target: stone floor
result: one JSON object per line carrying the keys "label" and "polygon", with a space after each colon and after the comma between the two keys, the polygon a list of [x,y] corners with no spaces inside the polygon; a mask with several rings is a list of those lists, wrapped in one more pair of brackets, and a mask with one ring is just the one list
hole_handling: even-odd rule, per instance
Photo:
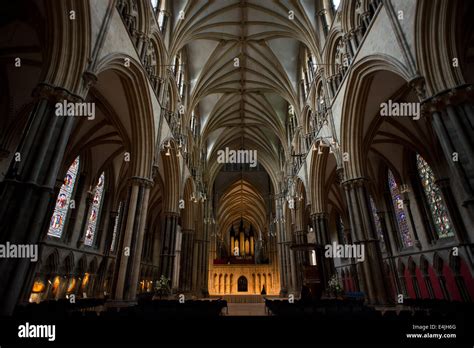
{"label": "stone floor", "polygon": [[224,309],[224,315],[229,316],[266,316],[268,315],[265,310],[265,303],[228,303],[228,314]]}

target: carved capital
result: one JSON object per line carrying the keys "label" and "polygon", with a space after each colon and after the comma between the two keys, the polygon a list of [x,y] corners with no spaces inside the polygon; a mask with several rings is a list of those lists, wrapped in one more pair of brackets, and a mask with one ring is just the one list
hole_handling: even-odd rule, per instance
{"label": "carved capital", "polygon": [[33,97],[37,99],[46,99],[52,102],[56,102],[64,100],[71,102],[82,102],[84,99],[64,88],[55,86],[45,83],[41,83],[33,90]]}
{"label": "carved capital", "polygon": [[442,111],[449,105],[455,106],[467,101],[473,101],[474,95],[472,85],[461,85],[454,88],[443,91],[429,98],[424,100],[423,105],[425,110],[429,112]]}
{"label": "carved capital", "polygon": [[325,212],[318,212],[311,215],[311,219],[314,221],[318,221],[326,219],[328,219],[328,214]]}
{"label": "carved capital", "polygon": [[153,180],[147,178],[134,176],[130,178],[130,181],[132,185],[137,185],[145,187],[152,187],[154,183]]}
{"label": "carved capital", "polygon": [[426,82],[423,76],[417,76],[408,82],[409,86],[414,90],[420,100],[425,100],[426,98]]}
{"label": "carved capital", "polygon": [[368,179],[364,177],[361,177],[357,178],[349,179],[343,182],[342,185],[346,190],[350,190],[354,188],[357,188],[362,187],[366,185],[368,181]]}

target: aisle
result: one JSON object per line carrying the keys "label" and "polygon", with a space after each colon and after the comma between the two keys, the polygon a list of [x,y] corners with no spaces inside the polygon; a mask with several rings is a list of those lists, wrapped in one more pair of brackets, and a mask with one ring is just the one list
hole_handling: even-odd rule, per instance
{"label": "aisle", "polygon": [[267,313],[265,311],[265,303],[228,303],[228,313],[224,312],[226,316],[267,316]]}

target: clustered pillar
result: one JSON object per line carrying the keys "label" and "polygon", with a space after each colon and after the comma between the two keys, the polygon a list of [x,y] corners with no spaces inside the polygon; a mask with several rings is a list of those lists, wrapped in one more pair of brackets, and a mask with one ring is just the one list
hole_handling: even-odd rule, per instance
{"label": "clustered pillar", "polygon": [[281,199],[276,199],[275,204],[277,217],[276,221],[277,247],[277,252],[278,254],[281,272],[280,275],[280,296],[287,296],[290,286],[290,270],[289,261],[290,257],[289,252],[290,241],[286,238],[285,228],[281,218],[283,214]]}
{"label": "clustered pillar", "polygon": [[194,246],[194,230],[188,229],[183,229],[182,232],[181,262],[180,283],[180,287],[181,291],[188,292],[192,291],[192,268],[193,260],[192,258]]}
{"label": "clustered pillar", "polygon": [[365,292],[370,302],[374,304],[383,304],[388,302],[386,286],[384,281],[382,256],[379,243],[370,209],[369,197],[367,187],[367,179],[363,178],[358,178],[343,182],[350,218],[353,243],[364,246],[364,261],[356,263],[359,285],[361,290]]}
{"label": "clustered pillar", "polygon": [[126,212],[125,229],[123,236],[121,239],[117,255],[118,260],[117,262],[118,272],[116,280],[115,295],[115,299],[120,300],[134,300],[136,297],[140,271],[145,225],[147,214],[150,189],[154,181],[145,178],[133,177],[130,184],[128,211]]}
{"label": "clustered pillar", "polygon": [[[0,243],[29,244],[37,245],[42,236],[42,223],[50,202],[53,198],[55,181],[58,175],[67,143],[76,119],[72,117],[60,117],[55,115],[55,104],[66,100],[70,102],[80,102],[81,98],[64,89],[41,83],[34,92],[36,103],[29,116],[27,128],[21,139],[17,159],[13,161],[2,185],[0,195],[1,200],[0,211]],[[0,314],[11,315],[24,286],[30,267],[34,266],[29,259],[11,258],[0,259]]]}
{"label": "clustered pillar", "polygon": [[[472,141],[474,137],[473,118],[474,120],[474,107],[472,103],[474,92],[472,86],[468,85],[464,85],[452,90],[450,90],[431,98],[424,102],[424,109],[429,111],[431,123],[439,141],[445,158],[449,166],[451,173],[451,181],[456,182],[460,193],[461,203],[469,212],[468,216],[474,216],[474,164],[472,160],[472,155],[474,152],[474,145]],[[462,237],[467,243],[471,242],[465,233]],[[451,198],[445,189],[443,193],[447,200]],[[443,189],[448,186],[442,185]]]}
{"label": "clustered pillar", "polygon": [[173,279],[174,269],[174,264],[176,245],[176,234],[178,222],[178,214],[173,212],[166,212],[163,217],[163,226],[161,243],[160,264],[160,275],[162,275],[169,279]]}
{"label": "clustered pillar", "polygon": [[311,215],[312,223],[314,230],[316,238],[316,255],[318,266],[319,273],[321,278],[321,282],[323,289],[326,289],[330,277],[334,272],[334,267],[333,260],[329,259],[324,256],[325,250],[325,245],[329,244],[328,222],[328,218],[327,214],[323,212],[319,212]]}

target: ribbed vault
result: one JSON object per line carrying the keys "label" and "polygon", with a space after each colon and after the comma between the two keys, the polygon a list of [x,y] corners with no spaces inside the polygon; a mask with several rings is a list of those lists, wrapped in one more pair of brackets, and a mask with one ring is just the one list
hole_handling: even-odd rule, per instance
{"label": "ribbed vault", "polygon": [[255,227],[256,232],[260,231],[264,231],[265,227],[266,209],[264,199],[258,189],[248,181],[240,179],[230,185],[228,189],[221,197],[219,201],[219,207],[217,213],[217,218],[220,223],[220,226],[222,235],[227,236],[226,231],[229,231],[231,225],[243,218]]}
{"label": "ribbed vault", "polygon": [[[173,2],[173,28],[169,52],[171,60],[184,48],[188,54],[186,66],[190,96],[186,102],[187,123],[194,111],[200,118],[202,140],[201,144],[210,168],[214,167],[217,151],[226,147],[237,149],[242,148],[258,151],[259,160],[265,160],[265,167],[270,176],[275,176],[281,169],[279,152],[281,148],[287,157],[290,152],[286,139],[286,119],[289,105],[293,105],[297,118],[301,111],[298,89],[301,78],[298,73],[298,56],[302,46],[307,46],[319,62],[319,42],[315,35],[314,4],[310,1],[268,1],[237,0],[233,1],[183,1]],[[294,20],[288,20],[290,11],[294,14]]]}

